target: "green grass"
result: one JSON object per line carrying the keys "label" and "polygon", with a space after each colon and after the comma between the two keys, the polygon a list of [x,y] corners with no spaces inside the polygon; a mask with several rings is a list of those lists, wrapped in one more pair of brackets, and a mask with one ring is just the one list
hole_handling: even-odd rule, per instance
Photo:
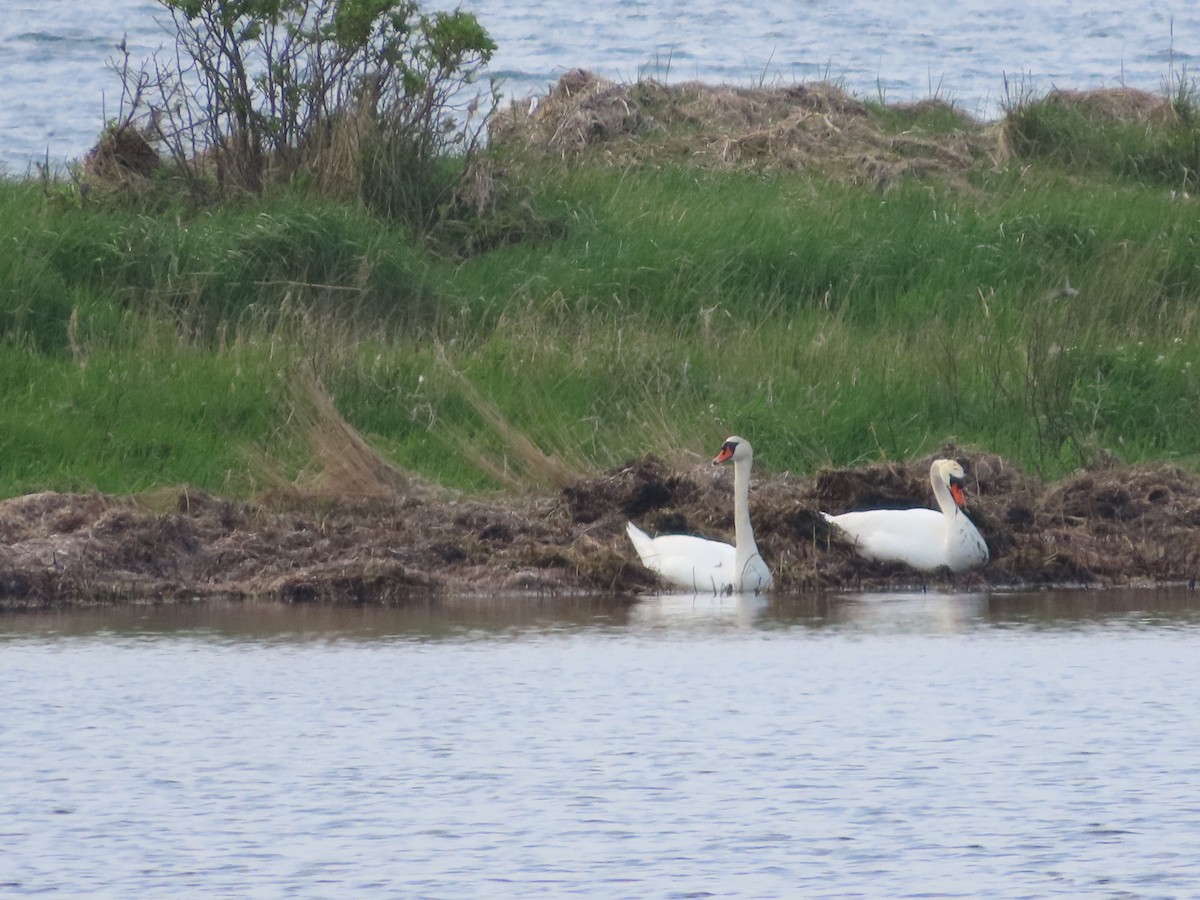
{"label": "green grass", "polygon": [[921,134],[947,134],[971,128],[972,124],[967,115],[949,102],[935,99],[921,103],[898,105],[869,100],[865,105],[888,132],[896,134],[904,133]]}
{"label": "green grass", "polygon": [[1195,191],[1200,173],[1200,131],[1198,127],[1194,94],[1184,90],[1175,93],[1171,104],[1154,112],[1156,120],[1146,121],[1110,115],[1099,103],[1075,102],[1066,104],[1056,95],[1019,105],[1006,120],[1006,128],[1017,152],[1023,156],[1048,160],[1080,172],[1114,175],[1127,180],[1183,191]]}
{"label": "green grass", "polygon": [[[293,385],[311,368],[344,416],[394,463],[433,481],[469,490],[553,484],[563,470],[584,473],[653,451],[680,465],[697,461],[735,431],[753,439],[766,472],[925,454],[949,440],[996,452],[1050,478],[1087,463],[1104,449],[1128,461],[1169,459],[1200,467],[1200,220],[1167,173],[1192,151],[1179,133],[1134,141],[1048,108],[1039,133],[1023,118],[1021,155],[1002,167],[978,167],[966,189],[913,180],[887,190],[793,172],[719,173],[677,164],[616,168],[527,161],[516,170],[531,219],[547,225],[463,259],[357,207],[290,193],[202,211],[132,209],[84,201],[31,182],[0,182],[0,439],[0,493],[87,488],[126,492],[179,482],[242,496],[262,487],[252,459],[273,458],[287,478],[317,464],[294,414]],[[896,114],[894,128],[949,128],[934,111]],[[523,435],[550,458],[522,450]]]}
{"label": "green grass", "polygon": [[108,491],[137,491],[161,485],[188,483],[236,494],[252,487],[241,448],[270,438],[285,413],[281,390],[283,373],[264,351],[214,354],[178,347],[156,349],[144,346],[136,353],[96,353],[82,365],[73,360],[10,352],[0,353],[0,386],[6,401],[0,409],[0,479],[8,494],[48,489],[98,489]]}
{"label": "green grass", "polygon": [[190,214],[177,210],[152,215],[140,210],[86,206],[82,210],[60,202],[56,196],[41,198],[26,185],[8,183],[0,204],[7,239],[17,252],[0,264],[0,321],[7,336],[20,335],[43,351],[64,350],[72,310],[92,337],[112,330],[114,310],[170,317],[211,333],[221,324],[270,326],[282,308],[299,307],[335,314],[346,320],[420,321],[429,319],[433,305],[425,274],[427,264],[404,233],[347,205],[338,206],[302,196],[285,196]]}

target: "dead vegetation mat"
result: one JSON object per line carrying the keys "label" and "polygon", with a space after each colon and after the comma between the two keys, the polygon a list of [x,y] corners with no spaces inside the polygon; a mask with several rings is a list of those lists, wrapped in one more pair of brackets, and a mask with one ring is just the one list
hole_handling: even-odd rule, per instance
{"label": "dead vegetation mat", "polygon": [[619,165],[683,162],[719,170],[760,169],[810,170],[829,176],[887,187],[905,177],[937,173],[952,178],[964,175],[980,161],[993,161],[998,147],[998,129],[984,125],[937,99],[892,108],[915,119],[930,107],[941,107],[942,117],[955,125],[932,134],[888,125],[859,100],[837,86],[825,82],[752,88],[691,82],[669,85],[652,81],[618,84],[581,69],[565,73],[546,95],[515,102],[492,118],[488,139],[495,147],[511,146],[553,157]]}
{"label": "dead vegetation mat", "polygon": [[[294,495],[254,504],[224,499],[186,488],[137,497],[44,493],[0,501],[0,607],[24,608],[216,598],[338,604],[402,604],[418,598],[518,593],[548,595],[594,592],[634,595],[657,589],[623,534],[630,517],[653,533],[682,531],[732,541],[732,472],[715,466],[677,472],[650,456],[605,473],[532,496],[467,499],[431,487],[357,499]],[[756,477],[750,498],[757,538],[782,592],[822,590],[957,589],[1194,583],[1200,571],[1200,477],[1170,464],[1086,471],[1046,485],[993,455],[946,447],[938,455],[954,455],[967,467],[971,498],[967,509],[992,549],[990,563],[967,574],[919,573],[904,566],[864,561],[818,514],[862,507],[931,505],[928,468],[931,458],[823,471],[814,476]]]}
{"label": "dead vegetation mat", "polygon": [[[868,104],[833,83],[819,82],[749,87],[690,82],[667,84],[645,79],[622,85],[580,68],[565,73],[545,94],[514,101],[491,117],[488,140],[493,146],[565,161],[621,167],[683,163],[718,171],[804,171],[842,182],[867,184],[883,191],[911,179],[933,178],[960,189],[969,189],[971,172],[997,167],[1014,157],[1014,130],[1021,132],[1021,115],[1007,115],[998,122],[982,122],[939,97],[911,103]],[[1128,87],[1084,91],[1054,90],[1037,102],[1072,110],[1094,121],[1166,126],[1178,118],[1168,98]]]}

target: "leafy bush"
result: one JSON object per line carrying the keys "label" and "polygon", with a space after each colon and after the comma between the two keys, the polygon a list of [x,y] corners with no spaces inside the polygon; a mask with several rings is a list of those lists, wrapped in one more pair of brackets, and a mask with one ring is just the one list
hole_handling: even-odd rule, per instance
{"label": "leafy bush", "polygon": [[[308,178],[326,193],[394,197],[397,180],[430,180],[441,194],[445,175],[436,160],[471,155],[498,100],[493,82],[486,93],[472,90],[496,46],[472,14],[459,11],[423,14],[415,0],[158,0],[171,14],[176,32],[176,51],[167,63],[156,57],[149,68],[122,70],[130,110],[125,123],[137,122],[165,150],[198,194],[214,179],[220,196],[243,191],[259,193],[271,182]],[[428,218],[427,186],[410,190],[415,197],[414,225]],[[384,206],[404,216],[391,199]]]}

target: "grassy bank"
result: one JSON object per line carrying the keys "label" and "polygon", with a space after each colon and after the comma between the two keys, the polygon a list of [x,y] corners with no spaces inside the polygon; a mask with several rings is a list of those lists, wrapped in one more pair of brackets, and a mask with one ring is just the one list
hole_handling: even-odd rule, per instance
{"label": "grassy bank", "polygon": [[1200,467],[1200,232],[1194,199],[1197,131],[1180,116],[1134,120],[1050,99],[1014,110],[1005,124],[986,128],[936,110],[930,117],[865,107],[893,148],[911,140],[932,147],[968,131],[977,150],[949,171],[908,170],[883,182],[833,167],[772,164],[770,155],[733,166],[708,165],[681,151],[696,135],[633,136],[568,155],[497,142],[494,171],[509,199],[465,231],[487,240],[428,240],[349,201],[320,200],[296,188],[198,210],[158,199],[134,204],[83,198],[70,185],[0,182],[0,391],[0,495],[68,487],[128,492],[176,482],[247,496],[279,479],[308,478],[326,462],[315,436],[304,385],[322,384],[340,414],[395,466],[434,481],[471,490],[546,484],[652,451],[676,463],[692,462],[734,431],[752,439],[765,470],[776,472],[923,454],[950,440],[993,451],[1049,478],[1113,453],[1124,461],[1169,459]]}

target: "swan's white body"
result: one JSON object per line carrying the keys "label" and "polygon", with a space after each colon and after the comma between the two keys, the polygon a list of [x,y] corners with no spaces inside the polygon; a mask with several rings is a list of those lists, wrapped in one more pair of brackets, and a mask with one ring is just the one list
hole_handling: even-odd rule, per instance
{"label": "swan's white body", "polygon": [[748,508],[749,483],[753,452],[750,443],[736,436],[727,439],[713,463],[734,459],[734,503],[735,545],[688,535],[665,535],[652,538],[631,522],[627,523],[627,532],[643,564],[670,584],[698,593],[760,593],[771,585],[772,576],[755,543]]}
{"label": "swan's white body", "polygon": [[930,477],[939,510],[920,508],[897,510],[885,509],[850,512],[838,515],[822,514],[826,519],[850,536],[863,556],[880,561],[898,561],[920,570],[929,571],[945,566],[958,573],[988,561],[989,555],[986,543],[974,525],[960,507],[966,501],[960,485],[965,475],[956,460],[940,459],[932,462]]}

